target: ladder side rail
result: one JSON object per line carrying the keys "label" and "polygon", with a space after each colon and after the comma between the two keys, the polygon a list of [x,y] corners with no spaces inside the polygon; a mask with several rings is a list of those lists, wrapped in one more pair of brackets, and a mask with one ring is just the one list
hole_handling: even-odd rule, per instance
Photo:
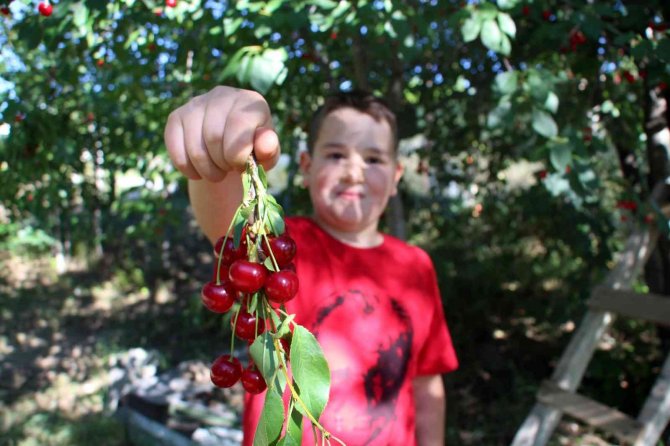
{"label": "ladder side rail", "polygon": [[638,440],[634,444],[634,446],[648,446],[657,444],[666,426],[670,420],[670,353],[666,359],[659,375],[637,419],[645,426]]}

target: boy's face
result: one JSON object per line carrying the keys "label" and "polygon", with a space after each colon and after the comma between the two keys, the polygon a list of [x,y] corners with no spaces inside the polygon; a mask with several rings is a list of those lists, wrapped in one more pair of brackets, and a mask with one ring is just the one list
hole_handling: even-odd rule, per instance
{"label": "boy's face", "polygon": [[305,184],[309,189],[311,199],[317,219],[320,223],[336,231],[351,233],[376,233],[379,220],[390,197],[396,194],[398,182],[402,174],[402,167],[396,160],[393,145],[391,128],[385,120],[378,122],[372,117],[355,109],[347,107],[335,110],[325,117],[315,143],[312,155],[304,152],[300,161]]}

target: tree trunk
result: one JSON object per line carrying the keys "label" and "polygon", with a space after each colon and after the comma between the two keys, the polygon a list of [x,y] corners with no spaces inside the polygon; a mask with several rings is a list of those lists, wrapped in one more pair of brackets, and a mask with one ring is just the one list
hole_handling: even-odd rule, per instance
{"label": "tree trunk", "polygon": [[[647,138],[647,155],[649,171],[648,187],[650,191],[655,184],[667,181],[670,176],[670,141],[668,99],[657,87],[647,88],[648,93],[645,99],[645,130]],[[644,276],[650,292],[665,295],[670,295],[670,243],[667,237],[661,236],[645,267]],[[666,328],[659,328],[659,335],[664,348],[670,348],[670,331]],[[666,203],[658,203],[662,206]]]}
{"label": "tree trunk", "polygon": [[[366,90],[370,90],[370,87],[367,75],[369,71],[368,68],[367,51],[359,34],[355,34],[352,47],[353,57],[353,70],[357,87]],[[400,194],[396,194],[395,196],[391,197],[387,206],[386,214],[386,223],[390,234],[401,239],[406,239],[406,226],[404,216],[404,209]],[[396,114],[401,108],[403,103],[402,88],[402,67],[399,60],[396,55],[393,62],[392,75],[387,98],[389,105]]]}

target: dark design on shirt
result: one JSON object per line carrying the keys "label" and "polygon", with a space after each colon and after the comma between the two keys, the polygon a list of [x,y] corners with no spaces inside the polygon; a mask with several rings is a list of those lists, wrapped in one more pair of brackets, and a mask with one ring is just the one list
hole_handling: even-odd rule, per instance
{"label": "dark design on shirt", "polygon": [[[365,397],[367,405],[360,424],[366,426],[365,432],[366,438],[360,445],[372,444],[396,418],[396,406],[399,393],[407,375],[413,338],[413,328],[407,311],[400,301],[392,297],[381,299],[377,296],[369,296],[358,290],[350,290],[345,293],[337,293],[324,300],[324,304],[318,311],[312,331],[318,338],[320,330],[329,324],[329,317],[333,316],[333,322],[341,320],[342,314],[334,314],[340,311],[346,311],[346,320],[363,321],[367,318],[383,318],[384,328],[382,332],[359,334],[354,335],[364,337],[365,341],[362,347],[365,351],[367,360],[362,378],[362,389],[352,389],[353,392],[361,392]],[[329,417],[339,419],[339,411],[347,411],[347,407],[334,403]],[[349,369],[339,369],[341,376],[350,376]],[[338,327],[341,331],[346,331],[349,327]],[[342,418],[346,418],[352,414],[344,414]]]}

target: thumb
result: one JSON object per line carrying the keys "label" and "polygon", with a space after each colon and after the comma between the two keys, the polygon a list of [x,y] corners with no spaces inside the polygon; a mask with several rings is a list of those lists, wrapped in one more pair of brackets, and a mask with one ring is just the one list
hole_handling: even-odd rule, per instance
{"label": "thumb", "polygon": [[265,170],[269,170],[275,166],[279,158],[280,152],[280,146],[277,133],[271,128],[267,127],[259,127],[255,130],[254,137],[254,153],[258,162],[263,166]]}

